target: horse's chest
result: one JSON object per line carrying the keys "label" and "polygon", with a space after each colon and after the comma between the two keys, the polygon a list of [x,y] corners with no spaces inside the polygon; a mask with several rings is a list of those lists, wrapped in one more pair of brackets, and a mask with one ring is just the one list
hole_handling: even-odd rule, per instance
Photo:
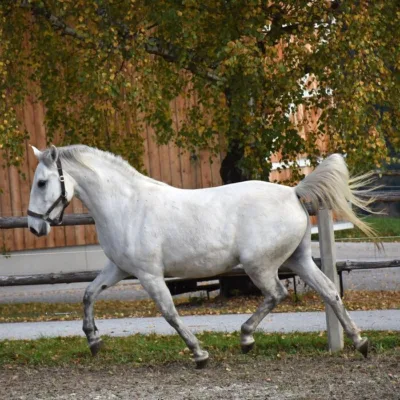
{"label": "horse's chest", "polygon": [[127,258],[125,254],[126,246],[126,240],[123,234],[117,230],[97,228],[97,234],[100,246],[101,246],[106,256],[117,265],[121,267],[127,263]]}

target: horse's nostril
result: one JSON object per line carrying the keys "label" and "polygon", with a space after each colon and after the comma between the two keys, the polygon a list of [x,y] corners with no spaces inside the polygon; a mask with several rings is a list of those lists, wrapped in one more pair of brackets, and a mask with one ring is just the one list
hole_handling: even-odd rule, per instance
{"label": "horse's nostril", "polygon": [[37,226],[36,228],[32,226],[29,228],[31,233],[33,233],[35,236],[40,237],[48,234],[48,231],[46,223],[41,223],[38,228]]}
{"label": "horse's nostril", "polygon": [[30,232],[34,234],[34,235],[38,237],[42,235],[42,234],[37,231],[32,227],[30,227]]}

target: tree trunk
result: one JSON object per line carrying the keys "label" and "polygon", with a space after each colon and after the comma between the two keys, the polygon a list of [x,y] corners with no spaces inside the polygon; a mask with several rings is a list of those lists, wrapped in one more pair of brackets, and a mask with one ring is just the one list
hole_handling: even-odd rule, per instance
{"label": "tree trunk", "polygon": [[233,141],[230,145],[227,153],[221,164],[220,173],[223,183],[223,184],[227,184],[245,181],[249,179],[248,178],[243,171],[239,166],[239,164],[242,159],[244,155],[244,149],[240,145],[239,141]]}
{"label": "tree trunk", "polygon": [[[244,148],[239,139],[231,139],[228,145],[227,153],[221,164],[220,173],[223,183],[224,184],[236,183],[249,180],[249,178],[240,166],[240,162],[244,156]],[[244,126],[241,122],[236,114],[232,109],[232,92],[228,87],[224,93],[229,110],[230,130],[229,138],[234,138],[236,132]]]}

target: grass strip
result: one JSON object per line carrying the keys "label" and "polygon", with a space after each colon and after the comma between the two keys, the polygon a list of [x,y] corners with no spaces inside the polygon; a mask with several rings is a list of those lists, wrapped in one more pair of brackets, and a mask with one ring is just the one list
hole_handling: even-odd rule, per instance
{"label": "grass strip", "polygon": [[[370,225],[376,232],[378,237],[381,237],[383,242],[400,242],[400,218],[390,217],[367,216],[361,219]],[[335,241],[344,241],[348,242],[355,241],[370,241],[371,239],[366,236],[365,233],[356,227],[355,228],[338,231],[335,231]],[[312,234],[312,240],[318,240],[318,234]]]}
{"label": "grass strip", "polygon": [[[87,366],[100,367],[114,365],[151,366],[175,362],[188,362],[192,356],[178,335],[169,336],[136,334],[132,336],[119,338],[104,336],[105,346],[95,359],[91,356],[85,339],[80,337],[56,338],[44,338],[36,340],[10,340],[0,341],[0,368],[11,368],[21,366]],[[208,350],[213,360],[218,361],[231,361],[244,362],[249,357],[255,358],[260,357],[271,359],[278,359],[295,356],[329,356],[326,332],[315,333],[270,334],[256,333],[256,345],[252,353],[245,355],[240,354],[239,333],[215,333],[207,332],[197,335],[204,348]],[[400,337],[399,332],[384,332],[370,331],[363,334],[369,337],[372,343],[371,353],[377,353],[398,352],[400,344]],[[348,340],[346,340],[345,350],[340,354],[345,357],[356,357],[363,358],[353,348]]]}

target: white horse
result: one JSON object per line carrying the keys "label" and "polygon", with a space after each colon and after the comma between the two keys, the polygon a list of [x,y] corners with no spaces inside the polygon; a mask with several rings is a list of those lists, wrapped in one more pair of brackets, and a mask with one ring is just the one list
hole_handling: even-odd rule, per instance
{"label": "white horse", "polygon": [[207,189],[189,190],[175,188],[142,175],[121,158],[100,150],[81,145],[60,148],[52,147],[42,152],[33,148],[39,163],[35,173],[29,204],[28,223],[31,231],[38,236],[50,234],[50,222],[60,221],[64,209],[75,194],[80,199],[94,218],[100,244],[109,260],[108,264],[88,287],[84,296],[84,315],[83,328],[93,355],[97,354],[102,343],[94,321],[93,305],[99,293],[130,275],[135,275],[158,306],[166,320],[175,328],[192,352],[198,367],[204,367],[210,355],[200,347],[198,340],[182,322],[176,310],[170,293],[164,281],[165,277],[201,278],[214,276],[228,271],[240,264],[265,297],[258,309],[241,327],[241,344],[243,352],[249,351],[254,345],[253,333],[264,317],[288,294],[278,278],[278,269],[284,262],[309,285],[319,293],[335,312],[349,338],[363,355],[367,357],[368,339],[361,337],[359,330],[346,311],[334,285],[313,262],[310,245],[311,241],[309,217],[301,199],[336,211],[371,235],[371,229],[355,216],[348,201],[359,206],[365,205],[356,195],[354,188],[365,182],[360,178],[351,186],[347,168],[342,156],[335,154],[326,159],[309,175],[295,187],[290,187],[258,181],[250,181]]}

